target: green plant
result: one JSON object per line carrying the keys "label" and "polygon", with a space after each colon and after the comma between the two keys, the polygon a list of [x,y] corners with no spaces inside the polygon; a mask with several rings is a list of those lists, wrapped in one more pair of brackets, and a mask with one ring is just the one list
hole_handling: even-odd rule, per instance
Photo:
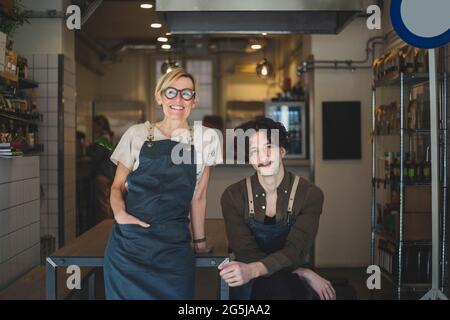
{"label": "green plant", "polygon": [[9,14],[2,14],[0,18],[0,31],[6,34],[8,38],[12,39],[17,28],[25,23],[29,23],[29,20],[27,18],[27,13],[24,6],[20,0],[15,0],[13,11]]}

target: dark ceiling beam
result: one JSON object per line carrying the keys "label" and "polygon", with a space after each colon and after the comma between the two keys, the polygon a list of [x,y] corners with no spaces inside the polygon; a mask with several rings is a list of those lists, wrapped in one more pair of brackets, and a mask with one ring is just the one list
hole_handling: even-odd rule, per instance
{"label": "dark ceiling beam", "polygon": [[88,6],[85,13],[83,15],[81,21],[81,25],[84,25],[87,21],[92,15],[98,7],[102,4],[103,0],[95,0],[95,1],[88,5]]}

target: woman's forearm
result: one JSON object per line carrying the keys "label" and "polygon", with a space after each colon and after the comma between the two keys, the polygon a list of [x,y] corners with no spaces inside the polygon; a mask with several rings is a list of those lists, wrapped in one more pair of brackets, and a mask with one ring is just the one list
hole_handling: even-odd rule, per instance
{"label": "woman's forearm", "polygon": [[124,213],[126,212],[125,208],[125,204],[121,190],[113,185],[111,189],[111,193],[110,200],[111,207],[114,214],[115,217],[119,214]]}
{"label": "woman's forearm", "polygon": [[195,239],[200,239],[205,237],[205,227],[206,205],[206,198],[195,199],[194,197],[191,206],[191,218],[193,237]]}

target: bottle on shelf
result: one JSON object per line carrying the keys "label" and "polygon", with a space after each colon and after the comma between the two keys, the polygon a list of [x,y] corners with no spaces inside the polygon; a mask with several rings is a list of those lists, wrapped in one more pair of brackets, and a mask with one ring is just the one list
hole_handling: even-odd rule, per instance
{"label": "bottle on shelf", "polygon": [[400,179],[400,154],[401,153],[397,152],[394,154],[393,169],[393,179],[395,183],[398,183]]}
{"label": "bottle on shelf", "polygon": [[411,184],[412,184],[416,182],[416,164],[414,158],[414,152],[410,152],[409,154],[409,158],[407,161],[406,168],[407,166],[407,182]]}
{"label": "bottle on shelf", "polygon": [[393,152],[385,152],[385,162],[384,160],[385,167],[384,165],[385,173],[385,180],[391,182],[392,182],[394,177],[393,166]]}
{"label": "bottle on shelf", "polygon": [[416,178],[416,182],[421,183],[424,181],[423,171],[424,165],[422,161],[417,158],[416,159],[415,163],[416,167],[416,174],[415,172]]}
{"label": "bottle on shelf", "polygon": [[403,171],[402,173],[403,177],[403,181],[406,183],[410,182],[409,181],[409,177],[408,179],[409,173],[408,175],[409,162],[410,154],[409,152],[405,152],[405,156],[403,164]]}
{"label": "bottle on shelf", "polygon": [[8,128],[8,124],[6,121],[6,119],[0,118],[0,143],[8,143],[9,141],[8,142],[9,133]]}
{"label": "bottle on shelf", "polygon": [[431,181],[431,170],[430,153],[430,146],[428,146],[427,149],[426,153],[426,157],[425,161],[423,165],[423,181],[426,183],[430,183]]}

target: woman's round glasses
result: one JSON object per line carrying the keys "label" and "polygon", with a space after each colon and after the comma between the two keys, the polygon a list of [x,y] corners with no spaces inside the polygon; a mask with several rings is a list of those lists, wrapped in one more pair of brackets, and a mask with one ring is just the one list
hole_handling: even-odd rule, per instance
{"label": "woman's round glasses", "polygon": [[168,88],[164,90],[164,95],[169,99],[174,99],[178,94],[180,91],[182,99],[186,101],[190,101],[195,95],[195,91],[189,88],[187,88],[179,90],[175,88],[171,87],[168,87]]}

